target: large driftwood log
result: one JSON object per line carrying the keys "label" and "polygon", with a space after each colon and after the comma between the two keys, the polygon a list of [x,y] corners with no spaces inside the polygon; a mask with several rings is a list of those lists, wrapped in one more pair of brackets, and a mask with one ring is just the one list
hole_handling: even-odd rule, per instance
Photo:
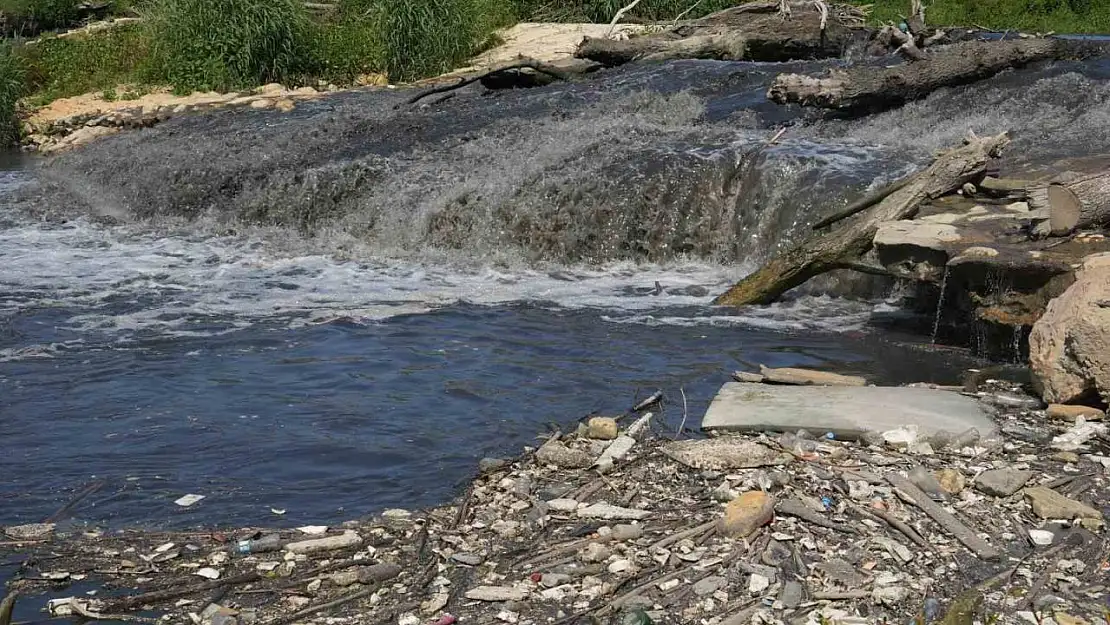
{"label": "large driftwood log", "polygon": [[983,138],[969,136],[965,145],[942,154],[925,170],[863,214],[860,219],[827,235],[817,235],[801,245],[778,255],[715,300],[715,304],[733,306],[770,303],[789,290],[820,274],[839,268],[852,268],[871,247],[880,223],[913,217],[922,203],[954,191],[964,184],[982,175],[988,163],[1009,141],[1005,132],[996,136]]}
{"label": "large driftwood log", "polygon": [[778,104],[793,103],[850,112],[860,112],[880,110],[925,97],[938,88],[964,84],[988,78],[1006,69],[1042,60],[1059,58],[1065,54],[1066,48],[1060,41],[1049,39],[1034,39],[997,42],[971,41],[955,44],[924,54],[923,59],[890,67],[861,66],[845,70],[833,69],[824,78],[795,74],[784,74],[777,77],[768,92],[768,97]]}
{"label": "large driftwood log", "polygon": [[662,32],[632,37],[626,40],[586,37],[574,55],[612,67],[639,60],[661,60],[699,58],[726,60],[778,61],[839,56],[852,41],[866,39],[872,32],[862,26],[862,15],[848,7],[835,5],[825,13],[815,2],[789,2],[792,9],[788,17],[778,12],[778,3],[751,3],[721,11]]}
{"label": "large driftwood log", "polygon": [[1058,177],[1047,184],[1030,189],[1029,196],[1030,208],[1047,216],[1051,234],[1057,236],[1067,235],[1077,229],[1104,226],[1110,224],[1110,170],[1092,174],[1078,174],[1072,173]]}

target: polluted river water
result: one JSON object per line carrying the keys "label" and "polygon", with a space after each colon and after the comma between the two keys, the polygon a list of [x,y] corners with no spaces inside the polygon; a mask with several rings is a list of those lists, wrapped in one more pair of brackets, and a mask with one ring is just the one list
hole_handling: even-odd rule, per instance
{"label": "polluted river water", "polygon": [[[880,383],[957,382],[964,369],[981,363],[965,352],[929,347],[928,330],[912,338],[879,328],[876,322],[894,316],[900,285],[826,281],[770,307],[739,311],[712,308],[711,298],[856,194],[910,172],[968,131],[1013,133],[1006,166],[1035,166],[1060,158],[1110,151],[1110,68],[1105,63],[1063,64],[1011,72],[966,88],[948,89],[896,110],[855,120],[819,119],[765,101],[766,85],[783,68],[815,71],[820,63],[761,64],[684,61],[614,69],[584,83],[487,95],[472,91],[444,101],[405,107],[403,94],[381,90],[342,94],[305,104],[289,115],[238,110],[177,118],[151,129],[115,136],[49,161],[12,161],[0,177],[0,404],[6,449],[0,460],[0,525],[41,521],[92,483],[96,491],[66,513],[72,523],[170,528],[340,521],[389,509],[437,504],[454,495],[482,457],[514,454],[548,426],[564,426],[591,412],[617,413],[659,388],[670,398],[661,418],[673,429],[683,417],[682,394],[693,426],[729,372],[764,365],[813,367],[860,374]],[[187,508],[173,502],[188,492],[206,496]],[[774,146],[767,141],[781,126],[788,129]]]}

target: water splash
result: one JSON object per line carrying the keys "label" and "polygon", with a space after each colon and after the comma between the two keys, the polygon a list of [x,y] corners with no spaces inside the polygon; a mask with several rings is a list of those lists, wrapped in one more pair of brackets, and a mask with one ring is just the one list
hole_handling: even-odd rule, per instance
{"label": "water splash", "polygon": [[950,268],[946,266],[940,285],[938,298],[931,335],[931,344],[936,345],[937,338],[946,297],[947,285],[950,273]]}

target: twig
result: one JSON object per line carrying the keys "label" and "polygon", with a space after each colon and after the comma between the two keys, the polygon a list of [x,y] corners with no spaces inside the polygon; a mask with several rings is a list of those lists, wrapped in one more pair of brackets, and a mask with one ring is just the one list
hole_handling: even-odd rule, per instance
{"label": "twig", "polygon": [[683,417],[676,433],[676,438],[681,438],[682,433],[683,433],[688,416],[688,412],[687,399],[684,391],[684,387],[680,387],[680,391],[683,404]]}
{"label": "twig", "polygon": [[545,64],[534,60],[523,61],[497,67],[481,74],[463,78],[456,82],[448,85],[442,85],[430,88],[415,95],[406,100],[403,104],[412,105],[429,96],[456,90],[495,75],[509,71],[523,69],[530,69],[563,81],[567,80],[567,75],[551,68]]}
{"label": "twig", "polygon": [[698,0],[694,4],[678,15],[673,22],[673,25],[677,25],[682,19],[696,8],[701,4],[703,0]]}
{"label": "twig", "polygon": [[871,593],[867,591],[857,590],[852,591],[817,592],[812,594],[811,598],[816,601],[823,600],[845,600],[864,599],[870,597]]}
{"label": "twig", "polygon": [[880,519],[904,535],[921,548],[932,551],[930,543],[923,538],[915,529],[886,511],[874,509],[867,510],[859,506],[853,506],[862,516],[871,516]]}
{"label": "twig", "polygon": [[648,547],[648,552],[663,548],[687,538],[700,534],[714,528],[717,523],[716,519],[686,530],[670,535],[654,543]]}
{"label": "twig", "polygon": [[455,529],[465,522],[469,512],[470,503],[473,497],[474,491],[474,484],[472,483],[468,488],[462,502],[459,507],[457,514],[451,524],[450,529]]}
{"label": "twig", "polygon": [[609,29],[606,35],[606,38],[611,38],[617,24],[626,13],[634,8],[639,4],[641,0],[633,0],[632,2],[617,11],[609,24]]}
{"label": "twig", "polygon": [[991,560],[998,560],[1002,554],[997,548],[991,545],[932,500],[906,477],[896,473],[892,473],[886,476],[887,481],[897,489],[902,491],[911,498],[913,504],[924,512],[939,525],[982,559]]}
{"label": "twig", "polygon": [[778,141],[787,130],[785,126],[778,130],[775,134],[767,143],[767,145],[776,145]]}
{"label": "twig", "polygon": [[814,0],[814,4],[821,16],[820,31],[823,32],[826,30],[829,16],[829,7],[824,0]]}
{"label": "twig", "polygon": [[284,625],[301,619],[305,617],[349,603],[371,595],[377,590],[377,583],[368,588],[363,589],[328,602],[314,606],[309,607],[294,613],[278,617],[266,623],[265,625]]}
{"label": "twig", "polygon": [[261,579],[260,574],[252,572],[220,580],[216,580],[189,587],[177,587],[125,597],[116,602],[109,605],[106,609],[115,612],[125,612],[136,607],[175,599],[196,593],[205,592],[224,586],[239,585],[255,582]]}
{"label": "twig", "polygon": [[837,531],[853,534],[858,533],[856,528],[836,523],[828,520],[822,517],[799,500],[795,499],[787,499],[779,502],[775,507],[775,511],[784,515],[796,517],[814,525]]}

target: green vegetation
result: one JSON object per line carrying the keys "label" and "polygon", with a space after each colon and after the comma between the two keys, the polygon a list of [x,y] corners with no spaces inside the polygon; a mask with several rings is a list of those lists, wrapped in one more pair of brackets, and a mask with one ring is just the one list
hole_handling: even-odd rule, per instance
{"label": "green vegetation", "polygon": [[[297,86],[322,82],[347,85],[370,73],[386,73],[392,81],[410,81],[451,70],[496,41],[495,30],[518,21],[579,21],[608,22],[628,0],[336,0],[334,9],[311,13],[302,0],[111,0],[107,13],[138,12],[143,21],[88,34],[63,37],[47,36],[32,42],[19,42],[18,35],[46,29],[70,27],[89,17],[80,0],[0,0],[5,32],[17,38],[0,51],[0,141],[17,136],[18,126],[13,120],[17,101],[22,95],[31,106],[87,92],[101,91],[107,99],[133,99],[157,86],[172,86],[176,91],[245,89],[272,81]],[[998,30],[1015,29],[1038,32],[1110,32],[1110,1],[1085,0],[926,0],[928,23],[939,25],[974,25]],[[628,16],[652,22],[697,17],[734,5],[740,0],[642,0]],[[908,11],[910,0],[849,0],[859,4],[871,4],[874,23],[896,22]]]}
{"label": "green vegetation", "polygon": [[[1084,33],[1110,34],[1110,3],[1103,0],[936,0],[926,1],[926,21],[934,25],[978,26],[1000,31],[1017,30],[1029,32]],[[908,13],[909,0],[873,0],[872,20],[878,23],[900,20],[900,16]],[[852,0],[856,3],[864,4],[863,0]]]}
{"label": "green vegetation", "polygon": [[0,143],[11,144],[18,139],[20,132],[19,121],[16,114],[18,101],[23,92],[24,85],[23,66],[19,59],[13,55],[10,45],[4,44],[0,49]]}

